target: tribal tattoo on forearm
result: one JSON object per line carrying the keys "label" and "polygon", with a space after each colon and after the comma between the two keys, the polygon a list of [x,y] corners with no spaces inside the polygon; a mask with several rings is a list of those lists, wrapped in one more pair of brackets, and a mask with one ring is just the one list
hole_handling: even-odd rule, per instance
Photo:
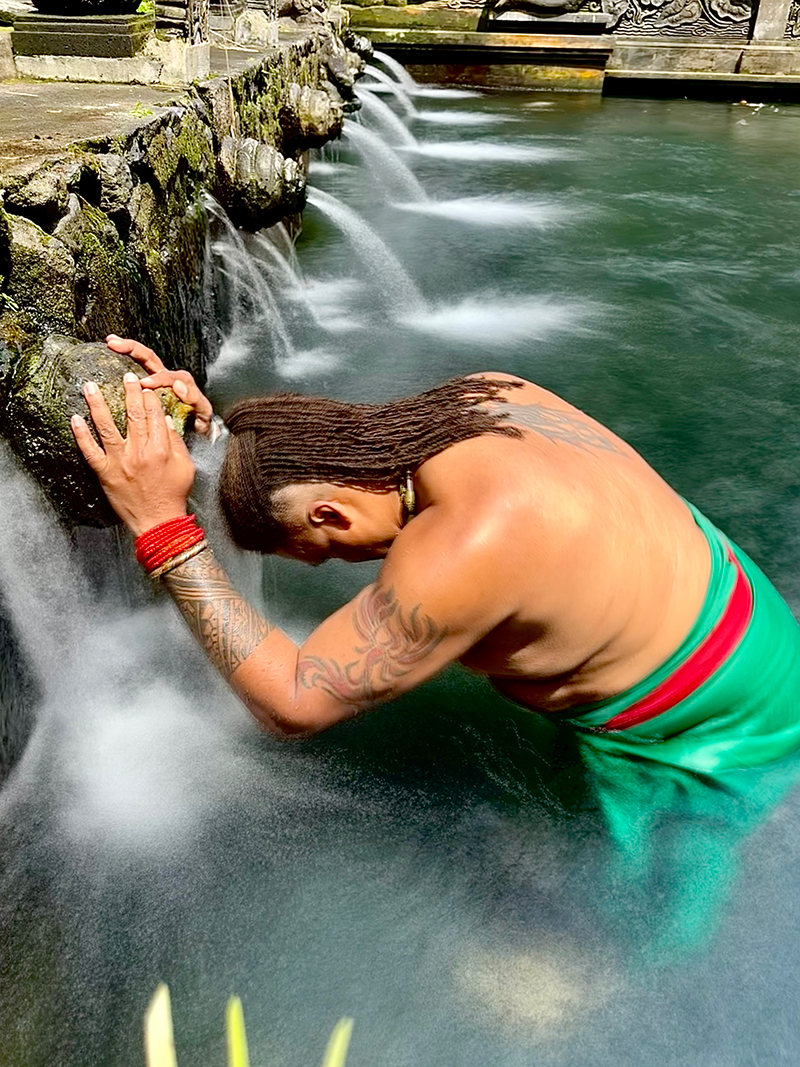
{"label": "tribal tattoo on forearm", "polygon": [[555,442],[561,442],[585,449],[594,449],[625,454],[612,438],[608,437],[590,423],[582,420],[568,411],[557,410],[537,404],[515,404],[506,406],[496,415],[499,420],[530,429]]}
{"label": "tribal tattoo on forearm", "polygon": [[163,580],[190,628],[213,662],[227,680],[250,655],[271,630],[271,625],[235,590],[210,550],[206,549],[164,576]]}
{"label": "tribal tattoo on forearm", "polygon": [[307,689],[321,689],[341,702],[361,708],[389,695],[398,681],[429,655],[444,638],[447,631],[421,612],[421,604],[406,612],[399,604],[391,587],[385,590],[377,586],[368,588],[358,599],[352,617],[352,624],[360,643],[353,647],[357,658],[344,664],[335,659],[308,656],[301,659],[298,668],[299,682]]}

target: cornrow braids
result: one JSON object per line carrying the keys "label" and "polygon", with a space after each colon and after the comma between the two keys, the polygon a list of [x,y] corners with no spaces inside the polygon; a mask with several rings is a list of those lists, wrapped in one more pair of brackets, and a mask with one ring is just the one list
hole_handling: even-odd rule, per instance
{"label": "cornrow braids", "polygon": [[220,478],[220,501],[234,541],[243,548],[266,553],[281,547],[287,532],[272,496],[278,489],[295,483],[321,482],[379,491],[396,487],[403,475],[457,442],[490,433],[519,437],[521,431],[497,418],[497,413],[479,406],[488,401],[506,402],[502,392],[522,386],[523,382],[458,377],[423,393],[384,404],[351,403],[293,393],[279,393],[237,402],[224,417],[230,435]]}

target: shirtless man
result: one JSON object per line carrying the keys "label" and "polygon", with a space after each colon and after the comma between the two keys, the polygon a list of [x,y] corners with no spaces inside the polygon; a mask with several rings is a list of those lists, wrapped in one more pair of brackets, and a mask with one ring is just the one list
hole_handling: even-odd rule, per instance
{"label": "shirtless man", "polygon": [[[274,733],[287,737],[311,735],[419,686],[455,660],[487,676],[498,690],[519,705],[572,723],[590,743],[702,772],[770,762],[800,745],[800,630],[780,597],[752,562],[670,488],[629,445],[581,411],[532,382],[494,371],[455,380],[418,397],[374,407],[286,395],[242,402],[232,410],[220,491],[234,539],[244,547],[314,562],[384,559],[378,579],[320,625],[300,647],[240,598],[185,516],[195,470],[184,443],[165,420],[152,388],[168,385],[196,409],[200,431],[211,425],[211,406],[187,373],[167,371],[149,348],[113,337],[108,342],[143,363],[149,378],[126,377],[128,438],[119,435],[97,386],[87,385],[85,395],[101,446],[78,415],[71,422],[77,443],[120,517],[138,539],[139,558],[163,580],[201,645],[257,720]],[[170,529],[184,537],[170,547]]]}

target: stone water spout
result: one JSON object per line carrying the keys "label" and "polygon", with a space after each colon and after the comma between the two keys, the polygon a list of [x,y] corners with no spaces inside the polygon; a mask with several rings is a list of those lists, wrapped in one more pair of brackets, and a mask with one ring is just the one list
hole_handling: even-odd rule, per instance
{"label": "stone water spout", "polygon": [[[39,481],[61,518],[69,525],[108,526],[119,522],[102,494],[93,473],[87,466],[76,446],[69,423],[72,414],[89,415],[82,393],[83,383],[94,380],[101,388],[120,431],[124,433],[126,424],[122,378],[129,370],[144,378],[146,372],[128,356],[117,354],[100,342],[82,343],[61,335],[52,335],[17,356],[0,344],[0,431],[28,471]],[[191,409],[181,402],[169,388],[157,391],[164,411],[172,417],[178,432],[183,433],[191,416]]]}

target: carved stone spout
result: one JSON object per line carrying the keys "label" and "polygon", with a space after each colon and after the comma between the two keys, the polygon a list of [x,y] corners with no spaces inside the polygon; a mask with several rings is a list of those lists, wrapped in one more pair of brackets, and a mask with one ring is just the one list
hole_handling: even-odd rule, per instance
{"label": "carved stone spout", "polygon": [[[96,478],[77,449],[70,426],[70,416],[77,413],[88,417],[88,408],[81,393],[85,381],[96,381],[104,394],[119,430],[124,434],[126,426],[123,375],[131,370],[142,378],[146,372],[128,356],[117,354],[100,342],[82,343],[61,335],[51,335],[42,343],[15,357],[0,345],[0,430],[28,471],[36,477],[59,514],[70,525],[108,526],[119,522],[100,491]],[[177,431],[183,434],[192,410],[182,403],[169,388],[157,391],[164,411],[172,416]]]}

